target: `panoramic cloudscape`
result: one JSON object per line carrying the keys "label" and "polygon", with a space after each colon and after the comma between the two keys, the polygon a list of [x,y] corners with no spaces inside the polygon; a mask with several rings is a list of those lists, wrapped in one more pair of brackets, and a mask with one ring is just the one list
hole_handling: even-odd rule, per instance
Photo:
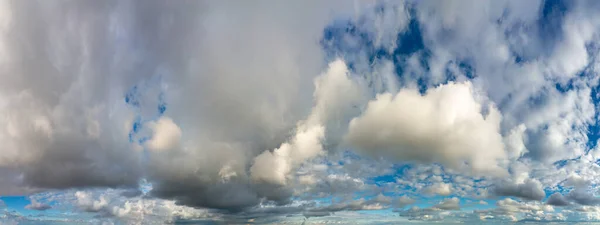
{"label": "panoramic cloudscape", "polygon": [[405,0],[391,1],[353,0],[309,1],[125,0],[87,1],[55,0],[0,0],[0,224],[406,224],[435,224],[580,223],[600,222],[600,15],[600,0]]}

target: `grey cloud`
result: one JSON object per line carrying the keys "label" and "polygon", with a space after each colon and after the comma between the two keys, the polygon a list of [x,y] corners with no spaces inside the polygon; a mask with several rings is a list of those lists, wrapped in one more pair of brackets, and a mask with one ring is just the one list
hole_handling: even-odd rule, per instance
{"label": "grey cloud", "polygon": [[493,193],[499,196],[512,196],[517,197],[528,200],[534,200],[541,201],[545,197],[545,193],[542,186],[540,182],[536,180],[528,179],[524,183],[518,184],[507,182],[497,182],[495,187],[493,189]]}
{"label": "grey cloud", "polygon": [[[154,186],[151,195],[194,206],[236,210],[256,205],[262,198],[282,204],[287,202],[292,192],[283,188],[253,183],[247,179],[246,171],[252,158],[261,152],[276,147],[288,137],[288,132],[308,113],[312,103],[313,78],[319,74],[324,64],[321,50],[317,43],[333,9],[340,12],[351,10],[355,5],[316,1],[299,4],[286,4],[264,1],[254,3],[141,1],[77,2],[61,1],[39,4],[34,1],[16,1],[6,5],[10,24],[0,38],[2,52],[0,77],[0,104],[1,124],[0,140],[3,144],[0,165],[18,172],[25,187],[63,189],[77,187],[136,187],[140,178],[147,177]],[[165,104],[166,113],[183,131],[183,141],[190,145],[167,155],[143,157],[136,143],[144,138],[144,132],[148,132],[146,121],[156,117],[161,104]],[[1,193],[16,193],[13,188],[0,185]],[[136,117],[140,118],[139,133],[132,131]],[[7,175],[0,179],[13,179]]]}
{"label": "grey cloud", "polygon": [[402,208],[406,206],[410,205],[416,202],[417,201],[409,197],[405,196],[402,196],[397,199],[393,201],[393,205],[396,207]]}
{"label": "grey cloud", "polygon": [[157,197],[169,199],[174,199],[180,204],[199,207],[206,207],[230,210],[234,212],[258,204],[260,200],[259,196],[248,184],[222,183],[220,184],[191,183],[176,185],[172,183],[167,183],[165,182],[154,186],[150,194]]}
{"label": "grey cloud", "polygon": [[557,206],[566,206],[570,204],[570,202],[560,193],[555,193],[551,195],[549,195],[551,196],[547,199],[546,204]]}
{"label": "grey cloud", "polygon": [[554,208],[549,205],[544,205],[539,202],[530,202],[518,201],[508,198],[501,200],[497,201],[496,208],[483,210],[474,210],[474,213],[479,215],[479,217],[483,220],[500,218],[504,220],[511,220],[515,222],[519,219],[516,217],[523,217],[527,219],[532,218],[539,218],[539,216],[556,216],[549,213],[554,212]]}
{"label": "grey cloud", "polygon": [[335,213],[335,212],[346,211],[375,210],[378,210],[388,208],[393,199],[382,195],[379,195],[369,200],[361,199],[337,203],[332,203],[326,206],[314,207],[307,208],[303,213],[306,218],[313,217],[317,217],[328,216]]}
{"label": "grey cloud", "polygon": [[22,173],[18,170],[13,168],[4,168],[0,167],[0,196],[10,196],[27,195],[35,192],[40,191],[39,189],[30,187],[25,184],[24,185]]}
{"label": "grey cloud", "polygon": [[458,210],[460,209],[460,205],[459,204],[460,200],[456,197],[452,197],[454,198],[449,198],[442,201],[434,206],[432,207],[437,208],[443,210]]}
{"label": "grey cloud", "polygon": [[50,205],[42,203],[32,200],[31,203],[25,206],[26,209],[36,210],[43,211],[53,208]]}
{"label": "grey cloud", "polygon": [[398,211],[399,216],[403,217],[407,217],[412,220],[440,220],[443,218],[438,214],[442,211],[441,210],[436,208],[420,208],[416,206],[414,206],[410,208],[410,209]]}
{"label": "grey cloud", "polygon": [[[9,119],[0,122],[9,128],[8,132],[0,134],[0,138],[9,138],[4,140],[2,164],[20,170],[23,174],[24,185],[46,188],[62,188],[92,186],[106,186],[135,185],[140,174],[134,152],[130,151],[126,137],[116,137],[110,134],[120,134],[122,126],[113,122],[123,118],[119,114],[109,115],[107,110],[115,107],[112,102],[107,101],[113,91],[122,90],[127,79],[132,79],[136,73],[125,73],[124,68],[109,70],[112,57],[116,54],[124,54],[125,49],[121,49],[113,44],[114,33],[109,30],[110,14],[104,12],[117,8],[118,4],[114,2],[91,3],[59,2],[40,4],[30,1],[20,1],[9,4],[11,26],[6,31],[11,35],[2,35],[1,42],[7,46],[4,53],[10,56],[7,62],[3,61],[0,94],[6,103],[1,114]],[[65,10],[59,12],[57,8]]]}
{"label": "grey cloud", "polygon": [[137,197],[143,194],[144,193],[140,190],[138,189],[130,189],[126,190],[125,189],[122,193],[121,191],[121,196],[129,198],[136,197]]}
{"label": "grey cloud", "polygon": [[304,212],[302,213],[304,217],[308,219],[308,218],[313,217],[319,217],[330,216],[331,214],[331,212],[326,212],[315,211],[317,212],[307,211],[309,212]]}
{"label": "grey cloud", "polygon": [[456,197],[451,198],[447,198],[432,206],[427,208],[421,208],[414,206],[409,209],[403,210],[395,210],[395,212],[398,212],[401,217],[406,217],[412,220],[421,220],[434,221],[443,220],[447,216],[452,216],[452,214],[445,214],[444,212],[460,210],[460,204],[459,206],[460,200]]}
{"label": "grey cloud", "polygon": [[596,205],[600,204],[600,198],[594,195],[584,188],[576,188],[571,191],[564,197],[566,197],[570,200],[581,205]]}

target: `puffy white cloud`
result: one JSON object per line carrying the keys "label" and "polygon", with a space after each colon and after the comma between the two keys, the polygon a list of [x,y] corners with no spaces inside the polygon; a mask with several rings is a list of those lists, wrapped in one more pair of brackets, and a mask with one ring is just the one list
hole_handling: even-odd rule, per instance
{"label": "puffy white cloud", "polygon": [[476,173],[484,173],[498,175],[506,174],[499,164],[506,156],[502,139],[499,130],[501,115],[493,105],[484,106],[476,99],[480,98],[468,81],[461,83],[451,83],[428,90],[426,94],[422,95],[415,89],[404,89],[394,95],[389,93],[381,94],[374,100],[369,103],[364,113],[351,121],[346,139],[353,146],[367,154],[378,157],[392,157],[401,161],[418,161],[424,163],[440,162],[451,168],[458,169],[470,168]]}
{"label": "puffy white cloud", "polygon": [[325,137],[326,124],[330,117],[338,117],[350,104],[358,98],[358,87],[348,76],[348,69],[345,63],[339,59],[329,64],[328,70],[320,76],[315,79],[315,105],[307,119],[299,122],[293,138],[288,142],[283,143],[280,147],[272,151],[266,151],[256,157],[250,170],[251,174],[253,180],[282,185],[286,185],[286,180],[291,170],[297,167],[307,160],[323,154],[323,149],[322,142]]}
{"label": "puffy white cloud", "polygon": [[448,183],[436,183],[432,185],[425,188],[423,191],[425,194],[434,195],[448,196],[448,195],[452,194],[452,185]]}
{"label": "puffy white cloud", "polygon": [[152,137],[147,143],[148,149],[155,151],[167,151],[171,149],[176,148],[179,144],[181,138],[182,132],[180,128],[175,124],[171,118],[166,117],[162,117],[155,122],[151,122],[148,126],[153,131]]}
{"label": "puffy white cloud", "polygon": [[108,205],[108,201],[105,196],[101,196],[97,199],[93,199],[95,198],[89,193],[82,191],[77,191],[74,195],[76,199],[76,200],[75,204],[83,210],[85,211],[92,212],[98,212],[102,210]]}

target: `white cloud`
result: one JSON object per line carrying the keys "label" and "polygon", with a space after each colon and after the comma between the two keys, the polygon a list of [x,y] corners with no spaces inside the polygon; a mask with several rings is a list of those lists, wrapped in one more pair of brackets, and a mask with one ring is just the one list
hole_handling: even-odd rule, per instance
{"label": "white cloud", "polygon": [[425,194],[434,195],[448,196],[448,195],[452,194],[452,185],[448,183],[436,183],[424,189],[424,191],[423,191]]}
{"label": "white cloud", "polygon": [[332,117],[340,119],[339,114],[345,111],[341,111],[351,105],[349,104],[358,98],[358,87],[348,76],[348,69],[345,63],[341,60],[337,60],[329,64],[328,70],[320,76],[315,79],[315,90],[314,95],[315,101],[315,105],[307,119],[299,122],[295,131],[294,137],[288,142],[283,143],[280,147],[272,151],[266,151],[256,157],[250,170],[251,174],[253,180],[282,185],[286,185],[286,180],[291,170],[297,167],[304,162],[317,156],[323,154],[323,149],[322,142],[325,137],[325,133],[327,121]]}
{"label": "white cloud", "polygon": [[[374,156],[390,157],[402,161],[418,161],[424,163],[440,162],[451,168],[458,169],[471,168],[474,172],[501,175],[507,173],[499,166],[499,161],[506,157],[502,137],[499,133],[499,125],[501,116],[494,106],[485,107],[476,100],[477,96],[472,86],[468,81],[463,83],[450,83],[430,90],[424,95],[419,94],[416,90],[408,89],[403,89],[395,95],[388,93],[378,95],[376,99],[369,103],[363,115],[352,120],[346,137],[349,144],[367,154]],[[488,114],[483,114],[484,109]]]}
{"label": "white cloud", "polygon": [[78,191],[73,194],[76,198],[76,200],[75,204],[83,210],[85,211],[92,212],[97,212],[102,210],[108,205],[108,201],[105,196],[100,196],[97,200],[89,193],[82,191]]}
{"label": "white cloud", "polygon": [[159,152],[162,151],[167,151],[177,147],[181,139],[182,132],[180,128],[175,124],[171,118],[165,117],[160,117],[156,122],[152,122],[148,125],[153,132],[152,137],[147,143],[147,145],[150,150]]}

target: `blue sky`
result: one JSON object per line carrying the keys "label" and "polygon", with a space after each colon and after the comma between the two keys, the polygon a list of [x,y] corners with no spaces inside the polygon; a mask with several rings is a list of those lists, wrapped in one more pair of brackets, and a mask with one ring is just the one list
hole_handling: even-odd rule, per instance
{"label": "blue sky", "polygon": [[590,0],[468,1],[334,1],[282,2],[156,1],[48,2],[0,0],[0,215],[0,224],[332,224],[493,224],[524,223],[585,224],[600,222],[599,96],[600,4]]}

